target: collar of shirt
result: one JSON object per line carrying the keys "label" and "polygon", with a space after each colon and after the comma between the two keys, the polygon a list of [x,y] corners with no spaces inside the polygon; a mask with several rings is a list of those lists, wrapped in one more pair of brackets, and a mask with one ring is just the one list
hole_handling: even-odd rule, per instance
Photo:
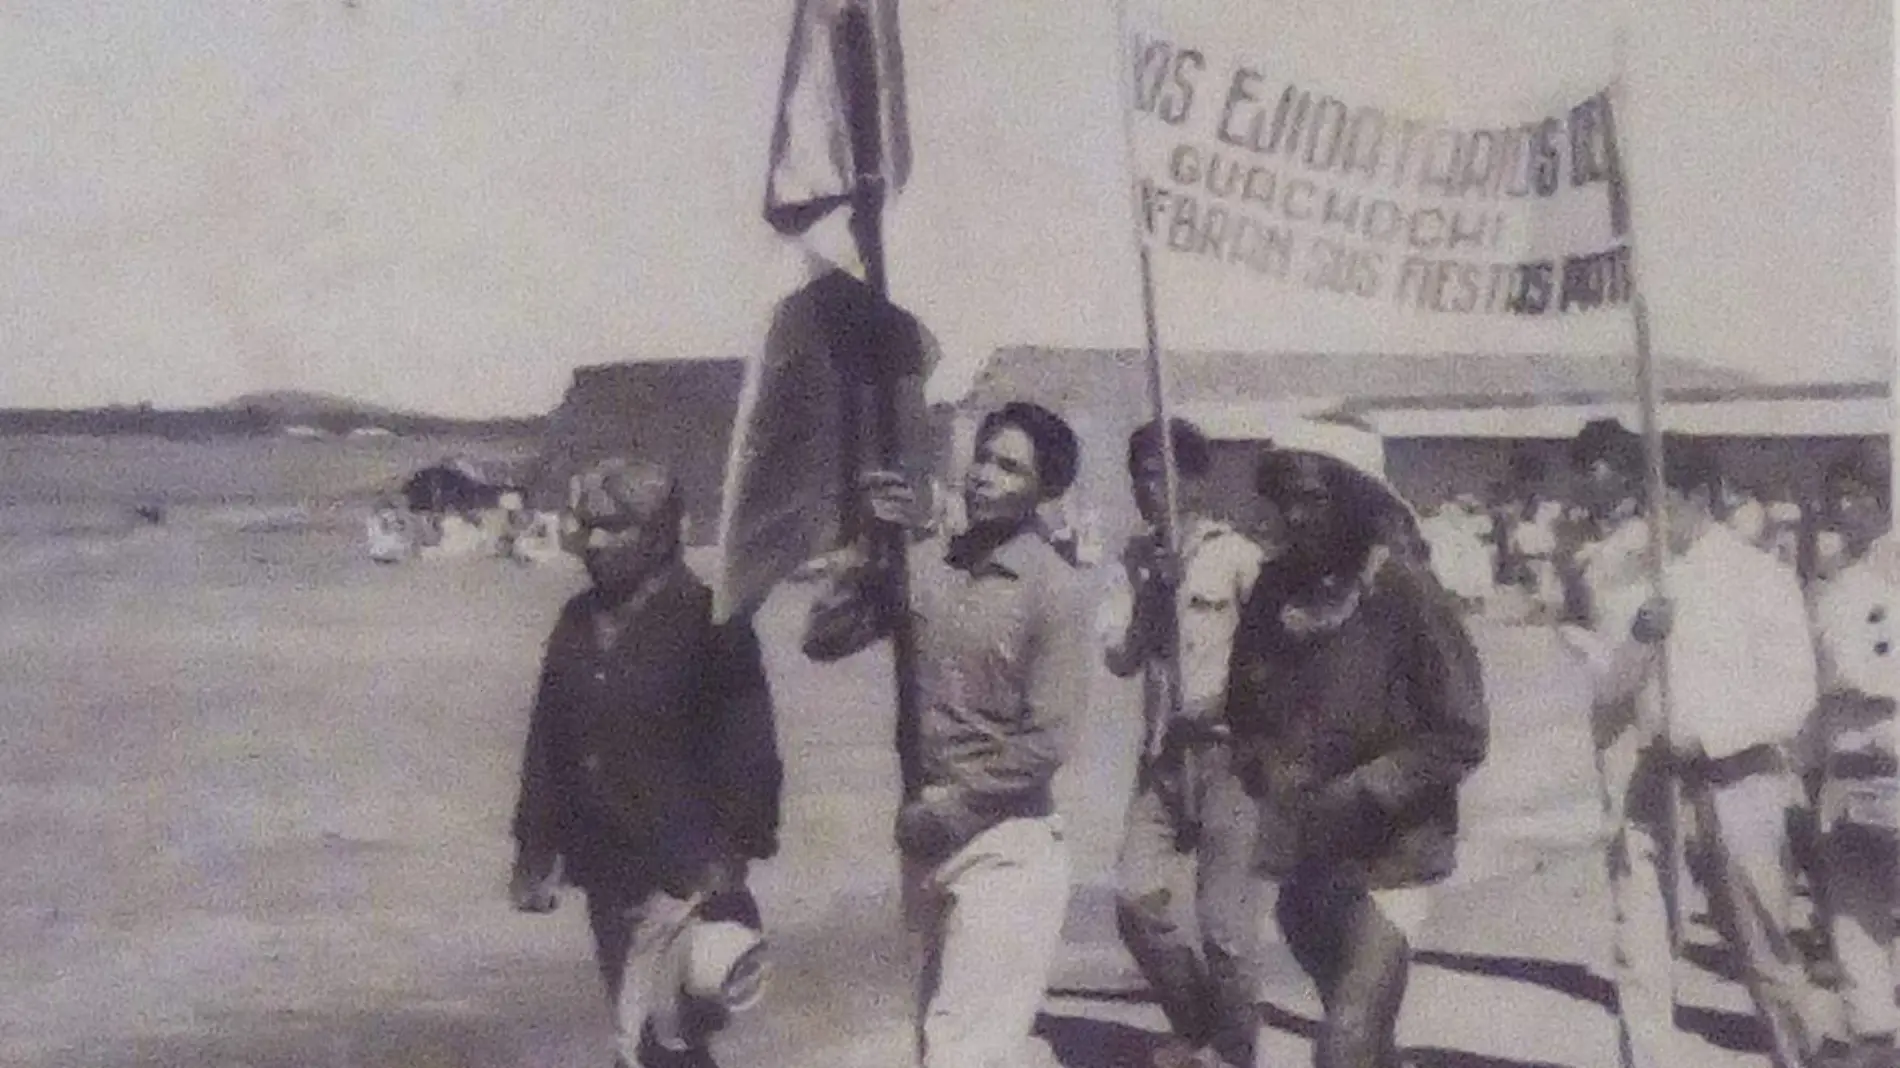
{"label": "collar of shirt", "polygon": [[683,561],[675,560],[659,569],[640,583],[633,592],[617,603],[605,604],[603,595],[596,591],[597,598],[589,614],[594,626],[594,633],[602,648],[610,647],[617,643],[618,639],[630,631],[637,616],[656,596],[673,585],[689,572]]}
{"label": "collar of shirt", "polygon": [[1041,564],[1044,553],[1053,555],[1053,549],[1034,531],[1025,529],[984,553],[969,555],[959,552],[959,544],[952,538],[942,547],[941,560],[951,569],[964,571],[975,577],[1000,577],[1019,581]]}

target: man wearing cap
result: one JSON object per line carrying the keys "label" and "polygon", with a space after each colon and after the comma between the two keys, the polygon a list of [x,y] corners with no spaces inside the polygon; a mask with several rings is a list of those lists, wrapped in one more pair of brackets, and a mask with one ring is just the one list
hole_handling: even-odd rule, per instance
{"label": "man wearing cap", "polygon": [[1324,1015],[1314,1047],[1314,1068],[1396,1068],[1396,1027],[1408,981],[1410,950],[1429,916],[1431,887],[1454,872],[1460,787],[1488,753],[1489,724],[1480,664],[1456,604],[1409,545],[1417,537],[1407,510],[1371,479],[1317,454],[1275,450],[1261,459],[1256,488],[1278,514],[1285,538],[1283,551],[1265,564],[1242,609],[1225,704],[1244,780],[1260,805],[1258,874],[1279,880],[1277,918],[1288,945],[1319,991]]}
{"label": "man wearing cap", "polygon": [[[1201,514],[1212,457],[1208,441],[1194,424],[1176,418],[1169,425],[1182,494],[1180,552],[1173,553],[1159,535],[1167,504],[1160,423],[1139,428],[1128,442],[1128,463],[1137,510],[1148,527],[1130,539],[1123,560],[1135,600],[1126,631],[1107,653],[1107,667],[1118,676],[1143,675],[1144,745],[1117,866],[1117,920],[1122,939],[1156,993],[1178,1041],[1157,1051],[1156,1068],[1232,1065],[1252,1068],[1260,1028],[1261,930],[1272,884],[1252,875],[1259,812],[1234,773],[1228,728],[1223,718],[1230,655],[1241,603],[1261,570],[1262,549],[1234,527]],[[1188,940],[1169,886],[1171,870],[1183,853],[1196,858],[1193,916],[1201,945]]]}
{"label": "man wearing cap", "polygon": [[[1051,543],[1037,512],[1066,493],[1078,470],[1078,442],[1060,416],[1033,404],[1012,402],[983,419],[963,488],[967,529],[916,545],[907,552],[909,611],[917,652],[918,723],[898,730],[905,794],[894,831],[902,862],[904,912],[918,951],[917,1057],[924,1068],[1003,1068],[1036,1054],[1030,1035],[1060,938],[1069,892],[1066,836],[1054,804],[1051,782],[1067,755],[1069,723],[1084,710],[1091,655],[1084,586]],[[895,560],[858,543],[836,554],[831,586],[813,604],[803,648],[816,661],[838,660],[888,635],[903,605],[892,596]],[[914,497],[901,476],[881,472],[866,477],[871,514],[878,525],[916,526]]]}
{"label": "man wearing cap", "polygon": [[718,1009],[681,996],[696,920],[739,920],[758,928],[756,906],[745,889],[747,864],[776,852],[782,772],[761,651],[748,619],[713,624],[710,593],[682,561],[680,489],[664,467],[612,458],[577,475],[570,485],[566,541],[584,562],[593,586],[567,603],[549,638],[525,748],[514,826],[517,850],[510,897],[523,912],[549,912],[562,881],[583,890],[615,1026],[619,1068],[707,1068],[712,1062],[706,1046]]}

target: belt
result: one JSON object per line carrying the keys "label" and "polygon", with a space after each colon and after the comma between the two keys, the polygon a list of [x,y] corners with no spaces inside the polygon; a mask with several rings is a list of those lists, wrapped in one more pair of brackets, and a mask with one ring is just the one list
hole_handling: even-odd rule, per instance
{"label": "belt", "polygon": [[1055,814],[1056,808],[1052,794],[1047,788],[1041,788],[1018,794],[976,798],[969,803],[970,809],[980,816],[995,821],[1014,819],[1039,819]]}
{"label": "belt", "polygon": [[1786,758],[1778,747],[1763,742],[1719,759],[1704,756],[1677,761],[1677,770],[1684,778],[1712,787],[1722,787],[1733,785],[1753,776],[1785,771],[1788,766]]}
{"label": "belt", "polygon": [[1894,756],[1879,752],[1847,751],[1831,754],[1827,761],[1827,775],[1837,779],[1874,779],[1891,778],[1899,774]]}
{"label": "belt", "polygon": [[1165,745],[1211,745],[1226,744],[1232,741],[1232,729],[1224,722],[1218,720],[1181,718],[1169,721],[1164,733]]}

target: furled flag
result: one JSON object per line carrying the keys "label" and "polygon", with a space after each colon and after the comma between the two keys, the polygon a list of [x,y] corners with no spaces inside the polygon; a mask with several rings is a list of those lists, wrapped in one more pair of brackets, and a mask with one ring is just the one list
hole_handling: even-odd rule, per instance
{"label": "furled flag", "polygon": [[909,176],[910,158],[894,0],[797,0],[770,154],[764,217],[778,232],[796,240],[813,267],[813,279],[780,302],[762,348],[748,360],[722,497],[716,613],[722,618],[754,610],[777,582],[836,542],[849,527],[851,490],[860,471],[893,463],[886,447],[893,437],[912,454],[928,444],[921,389],[936,346],[918,322],[870,284],[854,223],[871,221]]}
{"label": "furled flag", "polygon": [[[904,71],[895,0],[797,0],[772,139],[764,218],[783,235],[801,237],[807,251],[822,262],[862,275],[862,258],[845,229],[847,213],[869,179],[879,182],[884,199],[894,195],[904,186],[911,168],[911,149],[904,97]],[[849,98],[854,57],[871,78],[861,101]]]}

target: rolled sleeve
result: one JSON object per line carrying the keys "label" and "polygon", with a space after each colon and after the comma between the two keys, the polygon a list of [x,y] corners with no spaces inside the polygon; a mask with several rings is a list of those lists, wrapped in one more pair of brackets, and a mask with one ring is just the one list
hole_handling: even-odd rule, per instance
{"label": "rolled sleeve", "polygon": [[897,610],[891,571],[856,548],[837,551],[826,558],[832,578],[810,608],[801,647],[806,657],[819,662],[837,661],[860,651],[889,634],[894,614]]}

